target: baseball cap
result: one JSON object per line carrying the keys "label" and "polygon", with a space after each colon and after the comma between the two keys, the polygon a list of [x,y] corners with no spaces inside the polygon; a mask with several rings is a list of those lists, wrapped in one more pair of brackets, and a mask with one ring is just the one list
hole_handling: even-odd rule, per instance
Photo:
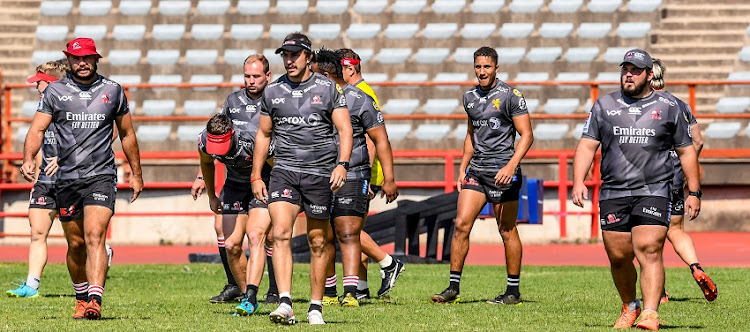
{"label": "baseball cap", "polygon": [[69,56],[82,56],[95,55],[101,58],[102,56],[97,52],[94,40],[90,38],[81,37],[72,40],[66,44],[67,50],[62,51]]}
{"label": "baseball cap", "polygon": [[233,133],[233,129],[230,129],[227,133],[223,134],[215,135],[207,132],[206,148],[206,152],[209,154],[218,155],[222,156],[227,154],[230,150],[232,141]]}
{"label": "baseball cap", "polygon": [[646,51],[639,49],[632,49],[627,51],[620,66],[624,65],[625,63],[629,63],[634,65],[639,68],[653,68],[653,61],[650,55]]}
{"label": "baseball cap", "polygon": [[283,51],[297,52],[302,50],[306,50],[311,52],[312,50],[310,43],[306,42],[299,38],[288,37],[283,41],[282,46],[276,49],[275,54],[279,54]]}
{"label": "baseball cap", "polygon": [[53,82],[59,79],[57,78],[52,76],[44,73],[40,71],[39,71],[33,76],[29,77],[26,81],[29,83],[36,83],[40,81]]}

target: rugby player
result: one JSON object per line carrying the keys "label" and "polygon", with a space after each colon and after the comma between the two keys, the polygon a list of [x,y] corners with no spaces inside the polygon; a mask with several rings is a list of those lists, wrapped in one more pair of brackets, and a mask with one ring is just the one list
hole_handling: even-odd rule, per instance
{"label": "rugby player", "polygon": [[[308,313],[308,323],[313,324],[325,324],[322,315],[322,301],[327,260],[325,255],[327,232],[333,193],[344,186],[352,149],[352,130],[345,98],[342,92],[333,81],[308,69],[312,56],[312,48],[308,37],[300,33],[293,33],[286,36],[281,47],[275,51],[281,56],[287,73],[263,91],[260,125],[255,141],[252,176],[253,193],[257,199],[265,202],[267,195],[273,228],[274,248],[273,259],[281,305],[269,315],[273,323],[296,324],[290,295],[292,270],[291,240],[292,230],[296,217],[302,208],[306,214],[309,246],[311,253],[310,281],[311,285],[311,301]],[[267,156],[272,131],[276,141],[274,165],[268,189],[261,179],[261,167]],[[339,137],[337,142],[334,131],[334,125]]]}
{"label": "rugby player", "polygon": [[111,143],[114,121],[118,129],[122,147],[132,171],[129,183],[134,192],[129,202],[134,202],[143,190],[143,184],[138,145],[124,90],[120,85],[97,73],[97,64],[101,56],[97,53],[94,41],[89,38],[76,38],[68,43],[65,51],[71,70],[68,76],[49,84],[42,99],[40,109],[35,115],[24,143],[24,155],[20,173],[28,180],[32,182],[36,166],[34,158],[40,149],[45,132],[53,121],[58,143],[58,157],[59,173],[56,188],[59,215],[69,247],[67,263],[76,292],[77,303],[74,318],[100,319],[101,307],[108,262],[105,246],[105,236],[111,218],[114,212],[117,175]]}
{"label": "rugby player", "polygon": [[[335,256],[336,252],[333,242],[335,230],[341,250],[344,269],[344,293],[339,301],[342,306],[360,306],[356,297],[359,278],[359,267],[362,253],[359,236],[369,209],[369,181],[371,177],[370,158],[367,147],[366,136],[371,138],[383,161],[385,178],[384,194],[388,197],[387,204],[398,198],[398,190],[395,184],[391,147],[388,139],[382,114],[374,100],[359,89],[345,82],[342,75],[342,58],[335,51],[323,48],[315,52],[311,65],[312,70],[331,79],[343,89],[350,113],[354,139],[350,168],[347,174],[347,181],[343,188],[335,194],[332,210],[334,229],[329,231],[327,252],[328,258],[328,275],[334,270]],[[326,288],[327,292],[329,288],[328,282]]]}
{"label": "rugby player", "polygon": [[[496,78],[498,53],[491,47],[481,47],[474,52],[474,70],[479,84],[466,92],[463,97],[463,105],[468,117],[468,126],[457,184],[459,195],[450,260],[450,284],[444,291],[431,297],[433,301],[439,303],[452,303],[460,301],[460,284],[462,271],[469,248],[469,235],[478,215],[487,202],[491,202],[505,249],[507,278],[506,291],[487,303],[513,305],[522,303],[519,287],[521,267],[522,247],[517,228],[518,201],[522,182],[522,172],[519,164],[533,143],[533,133],[524,97],[519,90]],[[519,142],[515,143],[516,133],[520,135]]]}
{"label": "rugby player", "polygon": [[[681,107],[670,94],[652,90],[650,83],[653,78],[653,60],[647,52],[639,49],[626,51],[621,66],[621,89],[597,99],[583,128],[583,134],[577,146],[573,164],[574,174],[572,197],[574,204],[582,207],[588,193],[584,181],[598,147],[602,148],[601,174],[603,183],[600,194],[600,222],[605,249],[609,258],[613,280],[622,301],[621,315],[613,328],[630,328],[639,316],[638,329],[659,330],[658,309],[664,283],[663,246],[670,223],[670,184],[674,174],[674,168],[669,151],[674,149],[679,157],[690,192],[685,201],[685,209],[692,221],[700,211],[700,189],[697,154],[689,134],[690,125]],[[633,261],[635,257],[641,268],[640,282],[643,306],[636,297],[637,274]]]}
{"label": "rugby player", "polygon": [[[675,167],[674,176],[671,182],[670,194],[671,211],[670,226],[667,232],[667,238],[672,244],[675,251],[685,263],[689,266],[691,274],[701,289],[706,299],[711,302],[717,298],[718,293],[716,285],[702,268],[698,260],[693,241],[689,234],[684,231],[684,189],[685,185],[684,176],[680,162],[676,152],[671,150],[670,155]],[[689,133],[692,138],[694,148],[699,156],[703,146],[703,141],[700,129],[689,105],[678,98],[673,97],[682,108],[685,116],[690,124],[690,129]],[[664,77],[667,67],[658,59],[653,59],[653,70],[654,76],[651,82],[651,87],[655,90],[663,90],[666,84]],[[662,304],[668,302],[668,294],[664,290],[660,303]]]}

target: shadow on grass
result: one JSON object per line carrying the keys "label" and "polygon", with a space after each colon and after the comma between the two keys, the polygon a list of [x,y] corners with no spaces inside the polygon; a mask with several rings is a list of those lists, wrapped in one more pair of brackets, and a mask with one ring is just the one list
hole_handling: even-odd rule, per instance
{"label": "shadow on grass", "polygon": [[41,296],[44,297],[49,298],[58,297],[75,297],[75,294],[45,294]]}
{"label": "shadow on grass", "polygon": [[660,329],[703,329],[706,327],[702,326],[695,325],[691,326],[680,326],[672,325],[660,324]]}

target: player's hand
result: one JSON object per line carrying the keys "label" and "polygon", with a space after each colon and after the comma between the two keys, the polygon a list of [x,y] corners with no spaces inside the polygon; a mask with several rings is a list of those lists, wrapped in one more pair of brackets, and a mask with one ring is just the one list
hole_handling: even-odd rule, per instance
{"label": "player's hand", "polygon": [[685,200],[684,205],[685,203],[684,209],[685,207],[685,210],[689,216],[689,220],[694,220],[698,215],[700,211],[701,205],[701,200],[695,196],[689,195]]}
{"label": "player's hand", "polygon": [[30,160],[32,161],[26,161],[21,165],[20,169],[20,173],[23,177],[25,179],[29,182],[34,182],[35,180],[35,176],[36,164],[34,160]]}
{"label": "player's hand", "polygon": [[267,200],[268,194],[267,189],[265,184],[263,180],[259,180],[251,183],[252,191],[255,198],[262,202],[266,204],[268,204]]}
{"label": "player's hand", "polygon": [[191,194],[194,200],[198,200],[196,199],[201,196],[206,187],[205,185],[205,181],[203,179],[197,178],[196,178],[193,183],[191,189]]}
{"label": "player's hand", "polygon": [[133,191],[133,195],[131,199],[130,198],[130,203],[133,203],[138,197],[143,190],[144,185],[143,182],[142,175],[138,174],[133,174],[130,178],[130,187],[131,187]]}
{"label": "player's hand", "polygon": [[346,182],[346,174],[347,172],[343,165],[337,165],[332,172],[329,182],[331,185],[331,190],[336,192],[343,187]]}
{"label": "player's hand", "polygon": [[462,184],[465,178],[465,172],[459,172],[459,175],[456,181],[456,187],[458,192],[460,192],[462,188]]}
{"label": "player's hand", "polygon": [[586,186],[582,182],[580,183],[575,183],[572,189],[572,198],[573,202],[576,206],[583,207],[583,201],[584,199],[588,199],[588,190]]}
{"label": "player's hand", "polygon": [[516,168],[514,167],[509,167],[507,164],[506,166],[500,169],[497,173],[494,178],[495,182],[495,185],[505,185],[509,184],[512,180],[515,173]]}
{"label": "player's hand", "polygon": [[49,162],[48,163],[44,170],[43,170],[47,176],[51,177],[55,174],[56,174],[59,169],[59,166],[57,162],[58,158],[56,157],[50,157],[45,159]]}
{"label": "player's hand", "polygon": [[217,214],[222,214],[221,203],[218,198],[214,195],[209,195],[209,206],[212,211]]}
{"label": "player's hand", "polygon": [[371,186],[368,186],[368,192],[367,194],[368,200],[372,200],[375,196],[375,192],[373,191]]}
{"label": "player's hand", "polygon": [[386,204],[390,203],[396,200],[396,198],[399,196],[399,192],[395,181],[390,180],[392,181],[385,181],[382,186],[381,198],[386,197]]}

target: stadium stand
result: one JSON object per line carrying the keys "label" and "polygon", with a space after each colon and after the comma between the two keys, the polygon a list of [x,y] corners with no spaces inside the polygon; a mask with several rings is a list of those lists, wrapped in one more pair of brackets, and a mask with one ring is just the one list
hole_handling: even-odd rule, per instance
{"label": "stadium stand", "polygon": [[185,115],[192,116],[209,116],[216,112],[217,108],[217,102],[213,100],[186,100],[183,106],[183,110]]}
{"label": "stadium stand", "polygon": [[466,124],[459,124],[454,130],[453,135],[452,135],[454,139],[463,141],[465,139],[468,129],[468,125]]}
{"label": "stadium stand", "polygon": [[402,63],[406,61],[411,55],[411,48],[381,48],[380,52],[376,56],[378,62],[385,64],[391,64]]}
{"label": "stadium stand", "polygon": [[176,103],[174,100],[144,100],[142,107],[143,114],[147,116],[164,116],[171,115],[175,113]]}
{"label": "stadium stand", "polygon": [[387,124],[386,129],[387,133],[390,140],[397,141],[405,139],[411,132],[411,124],[404,124],[395,123],[391,124]]}
{"label": "stadium stand", "polygon": [[152,38],[159,41],[179,40],[183,37],[186,31],[185,25],[181,24],[155,24],[152,29]]}
{"label": "stadium stand", "polygon": [[729,139],[735,137],[740,131],[742,126],[740,122],[732,121],[726,122],[712,122],[706,127],[705,132],[708,138],[717,139]]}
{"label": "stadium stand", "polygon": [[307,0],[277,0],[276,8],[279,13],[283,15],[299,15],[303,14],[308,11],[309,3]]}
{"label": "stadium stand", "polygon": [[[224,82],[224,78],[222,74],[195,74],[190,77],[189,83],[194,84],[216,84]],[[214,91],[218,89],[215,87],[196,87],[192,89],[195,91]]]}
{"label": "stadium stand", "polygon": [[226,49],[224,52],[224,60],[226,64],[233,65],[239,65],[243,64],[248,55],[256,53],[256,50],[252,49],[247,50],[245,49]]}
{"label": "stadium stand", "polygon": [[544,22],[539,29],[539,34],[544,38],[567,38],[573,30],[574,27],[572,23],[556,23]]}
{"label": "stadium stand", "polygon": [[580,24],[577,31],[577,35],[579,38],[596,39],[604,38],[612,29],[612,23],[599,23],[585,22]]}
{"label": "stadium stand", "polygon": [[621,38],[644,38],[651,30],[651,24],[648,22],[623,22],[617,27],[616,32],[617,36]]}
{"label": "stadium stand", "polygon": [[[476,49],[472,48],[466,48],[460,47],[455,50],[453,54],[453,58],[454,62],[461,64],[469,64],[473,63],[473,54]],[[498,61],[502,63],[501,59]],[[525,53],[525,50],[522,51]]]}
{"label": "stadium stand", "polygon": [[627,9],[632,12],[637,13],[646,13],[655,11],[661,4],[661,0],[630,0],[627,4]]}
{"label": "stadium stand", "polygon": [[136,131],[136,135],[138,138],[139,142],[161,142],[165,141],[169,138],[171,131],[171,125],[138,125]]}
{"label": "stadium stand", "polygon": [[485,39],[489,37],[496,29],[496,25],[491,23],[467,23],[462,27],[461,32],[461,36],[465,39]]}
{"label": "stadium stand", "polygon": [[73,1],[65,0],[59,1],[42,1],[40,7],[40,14],[44,16],[66,16],[71,13],[73,6]]}
{"label": "stadium stand", "polygon": [[147,0],[121,0],[118,9],[121,14],[128,16],[137,16],[144,15],[148,14],[152,7],[151,5],[151,1]]}
{"label": "stadium stand", "polygon": [[103,16],[109,14],[112,8],[112,3],[108,0],[94,0],[96,1],[88,0],[83,0],[78,4],[79,13],[84,16]]}
{"label": "stadium stand", "polygon": [[231,6],[231,2],[228,0],[200,0],[197,5],[197,10],[200,15],[223,15],[228,12]]}
{"label": "stadium stand", "polygon": [[590,0],[587,5],[588,10],[593,13],[612,13],[622,6],[622,0]]}
{"label": "stadium stand", "polygon": [[346,36],[350,39],[371,39],[375,37],[381,30],[381,24],[362,24],[354,23],[350,25],[346,31]]}
{"label": "stadium stand", "polygon": [[419,25],[417,24],[405,23],[407,24],[389,24],[384,31],[385,37],[389,39],[411,39],[419,30]]}
{"label": "stadium stand", "polygon": [[493,14],[498,12],[505,4],[505,0],[499,0],[495,1],[491,0],[474,0],[469,7],[472,13],[479,14]]}
{"label": "stadium stand", "polygon": [[285,36],[290,33],[303,30],[302,24],[272,24],[269,29],[269,32],[272,39],[283,40]]}
{"label": "stadium stand", "polygon": [[544,0],[514,0],[510,3],[509,8],[512,13],[520,13],[525,14],[536,13],[544,4]]}
{"label": "stadium stand", "polygon": [[382,106],[382,111],[387,114],[411,114],[415,112],[419,106],[420,102],[418,99],[390,99]]}
{"label": "stadium stand", "polygon": [[424,113],[429,114],[450,114],[454,112],[459,106],[459,100],[456,98],[449,99],[428,99],[423,108]]}
{"label": "stadium stand", "polygon": [[354,11],[360,14],[370,14],[370,15],[382,13],[388,5],[388,0],[357,0],[353,7]]}
{"label": "stadium stand", "polygon": [[180,54],[179,50],[158,50],[152,49],[147,52],[146,58],[148,64],[155,65],[173,65],[179,60]]}
{"label": "stadium stand", "polygon": [[217,40],[221,38],[224,31],[224,25],[220,24],[193,24],[190,31],[192,38],[198,40]]}
{"label": "stadium stand", "polygon": [[146,32],[146,26],[141,24],[137,24],[135,25],[115,25],[112,31],[112,35],[115,40],[122,41],[139,41],[143,39]]}
{"label": "stadium stand", "polygon": [[750,97],[724,97],[720,98],[716,105],[716,108],[719,113],[742,113],[750,107]]}
{"label": "stadium stand", "polygon": [[527,108],[530,113],[532,113],[536,112],[539,107],[540,103],[539,99],[529,98],[524,99],[526,100]]}
{"label": "stadium stand", "polygon": [[[509,47],[505,48],[497,48],[498,56],[498,63],[503,64],[512,64],[520,62],[524,57],[526,53],[525,48],[519,47]],[[473,63],[473,49],[469,49],[471,53],[468,60],[468,63]]]}
{"label": "stadium stand", "polygon": [[259,24],[233,24],[230,28],[230,36],[235,40],[256,40],[262,37],[263,31],[263,25]]}
{"label": "stadium stand", "polygon": [[100,40],[106,37],[107,31],[107,25],[76,25],[73,32],[73,37],[87,37],[91,38],[95,40]]}
{"label": "stadium stand", "polygon": [[36,30],[36,39],[42,41],[63,41],[67,37],[68,31],[68,27],[64,25],[39,25]]}
{"label": "stadium stand", "polygon": [[316,9],[318,13],[325,15],[340,15],[344,13],[348,10],[348,0],[318,0],[316,4]]}
{"label": "stadium stand", "polygon": [[360,56],[360,57],[362,64],[366,63],[371,59],[374,54],[374,50],[372,49],[358,49],[354,51]]}
{"label": "stadium stand", "polygon": [[395,14],[409,14],[413,15],[419,13],[425,8],[427,4],[427,0],[397,0],[392,4],[391,9]]}
{"label": "stadium stand", "polygon": [[414,137],[419,140],[437,141],[443,139],[451,130],[451,126],[447,124],[437,124],[425,123],[419,125],[414,132]]}
{"label": "stadium stand", "polygon": [[168,16],[181,16],[185,15],[190,11],[191,5],[190,1],[166,0],[160,0],[158,4],[158,10],[161,15]]}
{"label": "stadium stand", "polygon": [[568,133],[569,129],[569,125],[565,123],[540,123],[535,126],[533,130],[534,134],[534,138],[540,140],[560,140]]}
{"label": "stadium stand", "polygon": [[428,64],[436,64],[444,62],[447,57],[450,56],[450,48],[420,48],[415,54],[415,60],[417,63]]}
{"label": "stadium stand", "polygon": [[242,15],[261,15],[265,14],[269,11],[270,5],[270,0],[238,0],[237,7],[238,12]]}
{"label": "stadium stand", "polygon": [[195,143],[198,136],[206,127],[205,125],[180,125],[177,127],[176,138],[180,141],[192,143]]}
{"label": "stadium stand", "polygon": [[570,47],[567,51],[565,55],[565,60],[572,63],[585,62],[590,62],[597,58],[599,54],[599,49],[596,47]]}
{"label": "stadium stand", "polygon": [[330,40],[335,39],[339,36],[341,32],[341,28],[340,24],[310,24],[308,27],[308,35],[311,39],[315,39]]}
{"label": "stadium stand", "polygon": [[537,63],[552,62],[556,60],[561,57],[562,53],[562,47],[536,47],[531,49],[530,49],[526,56],[527,60],[532,63]]}
{"label": "stadium stand", "polygon": [[556,14],[569,13],[574,13],[578,11],[583,5],[583,0],[553,0],[549,3],[548,7],[550,11]]}
{"label": "stadium stand", "polygon": [[[433,12],[437,14],[455,14],[459,12],[463,9],[466,4],[465,0],[435,0],[431,7]],[[474,5],[472,2],[472,6]]]}
{"label": "stadium stand", "polygon": [[[454,23],[428,23],[422,31],[422,37],[429,39],[440,39],[451,38],[458,29],[458,24]],[[463,36],[463,29],[462,34]]]}
{"label": "stadium stand", "polygon": [[545,104],[544,109],[545,113],[552,114],[568,114],[572,113],[576,111],[580,105],[580,101],[576,98],[549,98]]}
{"label": "stadium stand", "polygon": [[34,66],[50,61],[56,60],[62,58],[63,56],[60,51],[44,51],[36,50],[32,52],[31,61]]}
{"label": "stadium stand", "polygon": [[534,23],[504,23],[500,29],[500,34],[505,38],[512,38],[519,39],[526,38],[533,32],[534,28]]}
{"label": "stadium stand", "polygon": [[33,117],[37,110],[39,105],[39,101],[29,100],[28,101],[24,101],[22,105],[22,115],[25,117]]}
{"label": "stadium stand", "polygon": [[190,65],[203,66],[213,65],[217,62],[218,58],[218,50],[200,49],[190,49],[185,51],[185,62]]}
{"label": "stadium stand", "polygon": [[136,65],[139,61],[141,57],[141,50],[111,50],[106,60],[111,64],[115,66],[131,66]]}

